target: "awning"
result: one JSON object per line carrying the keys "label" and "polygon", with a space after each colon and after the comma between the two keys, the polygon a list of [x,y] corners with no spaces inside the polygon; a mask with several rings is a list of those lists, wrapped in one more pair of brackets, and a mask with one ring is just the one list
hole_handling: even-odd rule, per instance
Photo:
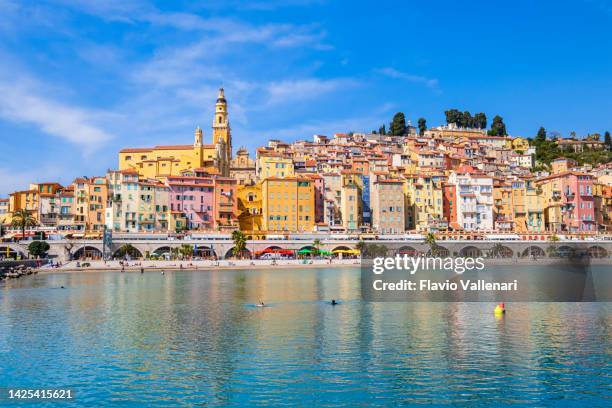
{"label": "awning", "polygon": [[360,251],[356,249],[351,249],[353,250],[335,250],[331,252],[336,254],[340,253],[345,254],[350,254],[359,255],[360,253]]}

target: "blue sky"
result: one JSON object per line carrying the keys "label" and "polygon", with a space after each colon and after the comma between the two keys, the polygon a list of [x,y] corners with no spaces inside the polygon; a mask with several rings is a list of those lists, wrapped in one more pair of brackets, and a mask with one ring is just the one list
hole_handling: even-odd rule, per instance
{"label": "blue sky", "polygon": [[35,1],[0,0],[0,195],[25,187],[31,181],[59,181],[66,184],[77,176],[102,174],[117,165],[116,153],[121,147],[190,143],[196,124],[203,128],[208,141],[217,87],[226,87],[235,147],[244,145],[252,150],[272,137],[289,141],[310,138],[313,134],[376,129],[401,110],[414,122],[423,115],[430,126],[442,124],[446,108],[485,112],[489,118],[502,114],[511,135],[533,136],[540,125],[565,135],[574,130],[580,135],[612,129],[612,1],[603,0],[494,2],[490,1],[392,1],[258,0],[247,2],[228,0],[149,2],[145,0],[61,0]]}

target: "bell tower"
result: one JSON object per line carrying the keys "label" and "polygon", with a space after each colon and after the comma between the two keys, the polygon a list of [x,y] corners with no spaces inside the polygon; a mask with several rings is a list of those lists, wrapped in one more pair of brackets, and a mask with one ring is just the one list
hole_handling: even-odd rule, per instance
{"label": "bell tower", "polygon": [[224,89],[220,87],[215,106],[215,113],[212,128],[212,141],[215,146],[221,145],[220,170],[221,174],[225,175],[229,175],[229,167],[232,155],[231,131],[228,118],[227,103],[224,93]]}
{"label": "bell tower", "polygon": [[195,131],[194,134],[194,147],[201,147],[203,143],[203,134],[202,129],[198,126]]}

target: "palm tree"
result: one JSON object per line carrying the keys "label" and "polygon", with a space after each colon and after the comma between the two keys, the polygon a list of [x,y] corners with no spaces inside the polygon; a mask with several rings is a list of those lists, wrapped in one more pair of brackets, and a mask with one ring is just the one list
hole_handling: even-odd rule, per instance
{"label": "palm tree", "polygon": [[315,246],[315,251],[316,251],[315,255],[318,255],[320,253],[320,249],[321,241],[317,238],[318,239],[314,239],[313,244],[314,248]]}
{"label": "palm tree", "polygon": [[246,238],[243,232],[239,230],[236,230],[232,232],[232,239],[234,243],[233,254],[235,256],[237,256],[242,255],[246,248]]}
{"label": "palm tree", "polygon": [[356,245],[356,249],[360,251],[362,259],[363,258],[368,256],[368,254],[366,252],[367,247],[365,242],[363,241],[358,241],[358,243]]}
{"label": "palm tree", "polygon": [[25,228],[38,225],[36,219],[32,216],[28,210],[20,209],[13,212],[12,216],[12,220],[11,224],[13,227],[20,228],[22,232],[22,239],[26,238],[25,237]]}
{"label": "palm tree", "polygon": [[434,233],[430,232],[426,235],[424,242],[424,244],[428,245],[430,248],[430,253],[432,256],[436,256],[438,252],[438,246],[436,242],[436,238]]}
{"label": "palm tree", "polygon": [[192,257],[194,252],[193,246],[188,244],[183,244],[179,249],[179,253],[180,253],[183,259]]}

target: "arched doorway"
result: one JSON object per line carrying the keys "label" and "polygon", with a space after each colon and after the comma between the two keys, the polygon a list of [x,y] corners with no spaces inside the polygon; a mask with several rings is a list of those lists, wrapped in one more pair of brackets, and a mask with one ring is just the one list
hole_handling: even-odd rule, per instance
{"label": "arched doorway", "polygon": [[465,257],[469,257],[473,258],[482,257],[482,251],[478,248],[474,246],[468,246],[463,248],[460,252],[460,256]]}
{"label": "arched doorway", "polygon": [[245,248],[238,254],[234,254],[234,248],[236,247],[231,247],[225,254],[225,259],[233,258],[242,259],[250,259],[252,256],[251,252],[246,248]]}
{"label": "arched doorway", "polygon": [[431,257],[438,257],[442,258],[450,256],[450,252],[446,247],[436,244],[433,247],[429,248],[426,254]]}
{"label": "arched doorway", "polygon": [[197,245],[194,251],[194,255],[195,257],[199,257],[205,259],[217,259],[217,255],[213,248],[208,246],[203,246]]}
{"label": "arched doorway", "polygon": [[123,245],[114,252],[113,258],[124,259],[139,259],[143,258],[143,254],[136,248],[131,245],[127,244]]}
{"label": "arched doorway", "polygon": [[172,251],[171,247],[167,246],[163,246],[154,250],[150,255],[154,258],[168,258],[172,255]]}
{"label": "arched doorway", "polygon": [[319,249],[312,245],[308,245],[299,249],[297,252],[298,257],[303,258],[311,258],[319,255]]}
{"label": "arched doorway", "polygon": [[567,245],[563,245],[563,246],[558,247],[554,253],[555,257],[565,258],[569,258],[574,256],[576,252],[574,248]]}
{"label": "arched doorway", "polygon": [[511,258],[515,255],[514,254],[513,250],[508,247],[501,244],[497,244],[493,246],[493,247],[489,252],[490,256],[494,258]]}
{"label": "arched doorway", "polygon": [[98,248],[91,246],[84,246],[75,251],[72,257],[75,260],[94,260],[102,258],[102,252]]}
{"label": "arched doorway", "polygon": [[595,258],[604,258],[608,257],[608,251],[602,247],[600,246],[595,245],[588,248],[588,253],[590,257]]}
{"label": "arched doorway", "polygon": [[541,247],[532,245],[527,248],[522,252],[521,257],[526,258],[526,257],[535,258],[542,258],[546,256],[545,252]]}
{"label": "arched doorway", "polygon": [[412,257],[417,256],[419,255],[418,251],[413,247],[409,246],[401,246],[396,252],[397,255],[407,255]]}

